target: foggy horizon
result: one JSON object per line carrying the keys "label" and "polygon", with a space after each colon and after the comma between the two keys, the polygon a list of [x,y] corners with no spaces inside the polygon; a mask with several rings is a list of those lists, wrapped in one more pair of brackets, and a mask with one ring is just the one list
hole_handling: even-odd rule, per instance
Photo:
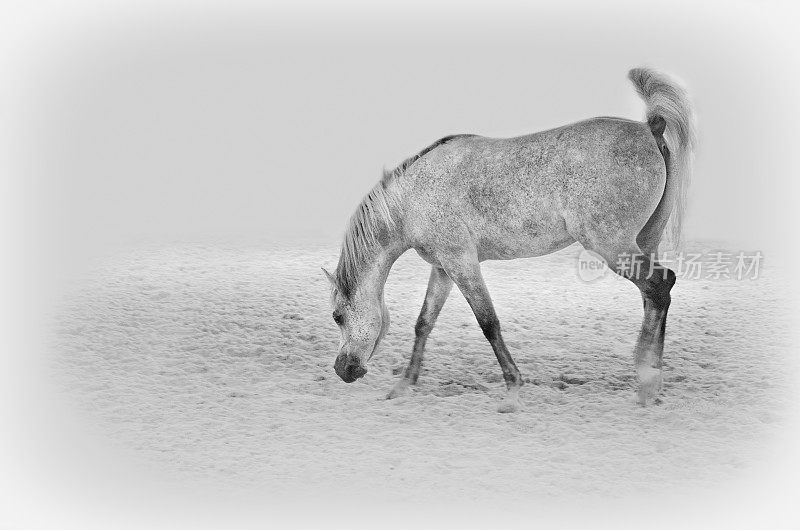
{"label": "foggy horizon", "polygon": [[754,248],[780,248],[784,243],[780,230],[791,222],[790,192],[795,189],[788,127],[780,117],[796,105],[779,33],[764,23],[769,14],[745,4],[727,13],[726,31],[713,24],[710,6],[680,6],[659,15],[668,32],[655,39],[647,10],[623,6],[601,26],[575,22],[567,10],[545,9],[541,16],[481,25],[469,17],[438,34],[430,23],[409,26],[352,21],[339,28],[297,24],[292,16],[248,17],[234,10],[219,19],[202,12],[178,26],[167,17],[110,18],[64,26],[40,52],[21,98],[29,117],[18,136],[42,240],[90,247],[128,240],[155,241],[212,237],[288,241],[300,238],[338,240],[359,200],[387,169],[446,134],[467,133],[498,137],[524,135],[595,116],[618,116],[643,121],[645,108],[626,77],[628,69],[645,63],[684,82],[698,114],[699,143],[685,226],[686,239],[723,240]]}

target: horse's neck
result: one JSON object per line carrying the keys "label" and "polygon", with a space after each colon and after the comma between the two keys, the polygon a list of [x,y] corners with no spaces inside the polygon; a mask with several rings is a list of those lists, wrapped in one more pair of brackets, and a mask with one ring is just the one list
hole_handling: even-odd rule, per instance
{"label": "horse's neck", "polygon": [[372,254],[372,258],[364,267],[361,273],[361,277],[360,282],[363,287],[381,295],[388,275],[394,263],[409,247],[402,241],[396,241],[385,247],[381,246]]}
{"label": "horse's neck", "polygon": [[394,263],[410,246],[406,240],[402,227],[404,223],[401,218],[403,210],[400,199],[402,195],[396,187],[398,182],[391,182],[378,192],[392,196],[385,207],[394,209],[389,214],[395,217],[393,222],[388,222],[384,219],[380,221],[381,226],[376,230],[380,233],[373,238],[367,238],[366,248],[357,267],[357,284],[382,297],[383,288],[391,268]]}

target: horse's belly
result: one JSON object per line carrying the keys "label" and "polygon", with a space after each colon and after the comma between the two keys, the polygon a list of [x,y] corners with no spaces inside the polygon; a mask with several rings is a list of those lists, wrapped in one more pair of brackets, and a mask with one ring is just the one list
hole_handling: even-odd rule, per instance
{"label": "horse's belly", "polygon": [[492,227],[488,230],[483,230],[477,241],[478,257],[480,261],[491,260],[504,260],[539,256],[548,254],[564,248],[574,242],[574,238],[567,233],[565,225],[561,222],[540,226],[529,226],[518,229],[506,226]]}

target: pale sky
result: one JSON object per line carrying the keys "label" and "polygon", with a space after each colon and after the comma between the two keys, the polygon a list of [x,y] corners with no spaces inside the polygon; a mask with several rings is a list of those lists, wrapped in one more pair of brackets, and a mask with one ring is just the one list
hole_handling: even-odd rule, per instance
{"label": "pale sky", "polygon": [[339,238],[355,205],[380,176],[383,166],[392,166],[443,135],[460,132],[502,137],[525,134],[593,116],[612,115],[641,119],[645,110],[625,76],[630,67],[646,64],[682,78],[694,100],[699,120],[699,148],[687,222],[688,236],[737,240],[747,249],[781,245],[796,223],[796,127],[798,70],[797,17],[772,5],[749,3],[637,3],[498,6],[489,11],[452,5],[426,9],[423,4],[381,11],[358,5],[302,11],[263,7],[199,8],[175,3],[123,10],[92,8],[43,17],[19,47],[18,60],[24,65],[12,83],[13,155],[20,179],[30,187],[37,237],[91,244],[129,239],[166,240],[214,235],[289,240],[308,237]]}

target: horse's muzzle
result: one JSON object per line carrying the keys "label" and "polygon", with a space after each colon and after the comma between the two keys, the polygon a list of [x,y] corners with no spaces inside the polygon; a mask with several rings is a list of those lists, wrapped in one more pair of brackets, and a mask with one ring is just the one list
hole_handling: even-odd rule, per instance
{"label": "horse's muzzle", "polygon": [[358,360],[348,360],[347,355],[339,355],[336,360],[334,366],[335,371],[344,382],[351,383],[367,374],[367,369],[362,366]]}

